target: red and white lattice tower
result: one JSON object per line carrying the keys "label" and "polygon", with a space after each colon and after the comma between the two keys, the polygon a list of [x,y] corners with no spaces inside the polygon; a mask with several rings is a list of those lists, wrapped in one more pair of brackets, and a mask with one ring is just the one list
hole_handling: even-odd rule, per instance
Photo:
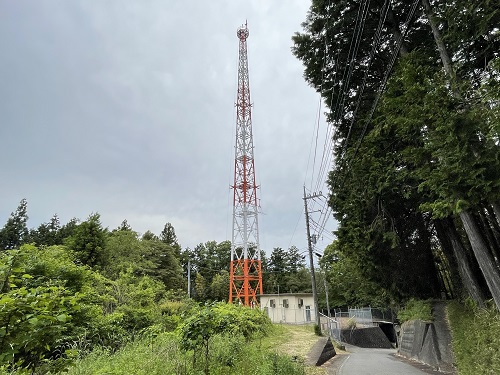
{"label": "red and white lattice tower", "polygon": [[257,189],[254,164],[254,151],[252,129],[251,110],[247,50],[246,41],[249,35],[247,23],[236,30],[239,41],[238,87],[237,94],[236,110],[237,114],[236,125],[235,163],[234,174],[234,184],[232,188],[234,192],[233,205],[233,218],[230,275],[230,282],[229,303],[235,302],[248,306],[254,306],[258,304],[257,295],[262,294],[262,271],[260,253],[258,223],[258,208]]}

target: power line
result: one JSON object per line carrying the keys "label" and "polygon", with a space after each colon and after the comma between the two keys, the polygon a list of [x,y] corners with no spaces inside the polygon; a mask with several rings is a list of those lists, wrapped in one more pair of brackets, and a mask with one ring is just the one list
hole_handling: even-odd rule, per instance
{"label": "power line", "polygon": [[[357,114],[359,110],[361,101],[365,90],[368,79],[368,75],[375,55],[380,43],[382,33],[382,29],[387,17],[389,6],[388,0],[386,0],[381,9],[381,16],[375,33],[373,45],[369,55],[368,61],[365,66],[363,80],[358,95],[358,97],[353,115],[352,114],[351,122],[346,140],[345,139],[343,149],[341,152],[340,161],[343,161],[343,155],[345,152]],[[331,212],[330,206],[326,206],[326,211],[322,210],[322,216],[320,219],[321,224],[318,227],[318,232],[322,233]],[[337,113],[336,118],[340,118],[340,115],[343,111],[344,105],[342,105]],[[344,85],[345,89],[343,93],[343,100],[345,100],[345,95],[349,85]],[[333,154],[333,149],[328,148],[324,150],[329,152],[329,154]],[[360,36],[358,32],[357,45],[359,47]],[[354,66],[353,59],[351,59],[350,67]],[[366,13],[364,13],[363,23],[366,21]],[[361,32],[364,26],[357,31]],[[352,77],[352,72],[348,76],[350,80],[351,75]],[[319,178],[318,180],[318,186],[319,184]]]}
{"label": "power line", "polygon": [[[378,103],[384,91],[389,77],[400,50],[401,46],[406,35],[409,29],[409,25],[414,15],[420,1],[419,0],[415,0],[405,23],[405,28],[401,36],[396,43],[396,47],[392,53],[390,62],[387,68],[382,82],[378,89],[377,94],[371,108],[368,116],[364,123],[364,126],[360,137],[357,142],[356,147],[352,156],[350,160],[351,165],[357,155],[362,141],[365,137],[368,126],[372,119],[375,111],[378,105]],[[349,163],[347,160],[346,171],[340,185],[341,189],[345,181],[346,176],[350,169],[349,167]]]}
{"label": "power line", "polygon": [[[342,83],[341,87],[342,89],[335,105],[336,111],[334,111],[335,118],[339,118],[344,107],[350,81],[352,76],[354,63],[360,44],[367,16],[369,0],[363,0],[357,14],[355,26],[349,49],[348,58],[349,62],[344,70],[343,79],[338,83]],[[329,140],[333,138],[330,134],[329,128],[327,126],[327,135],[323,152],[322,162],[316,185],[317,189],[324,183],[323,179],[331,156],[324,156],[333,152],[329,146],[333,140]],[[320,96],[322,98],[324,81],[324,72],[326,64],[326,60],[328,55],[328,43],[327,39],[328,33],[328,26],[331,19],[328,14],[331,7],[331,1],[330,1],[326,17],[327,17],[325,36],[325,49],[321,72]],[[327,221],[331,214],[328,204],[325,201],[320,211],[321,213],[320,219],[324,225],[317,227],[317,234],[321,236]],[[316,140],[316,149],[317,147],[317,139],[319,131],[319,119],[320,113],[318,113]],[[337,63],[340,55],[340,49],[337,49]],[[312,178],[314,180],[314,165]],[[314,185],[311,180],[311,187]]]}

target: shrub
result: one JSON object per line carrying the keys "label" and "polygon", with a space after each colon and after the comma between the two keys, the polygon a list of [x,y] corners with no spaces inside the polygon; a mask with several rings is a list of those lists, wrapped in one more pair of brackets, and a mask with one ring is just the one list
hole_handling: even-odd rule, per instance
{"label": "shrub", "polygon": [[314,331],[317,336],[321,336],[323,335],[321,329],[321,327],[319,325],[315,324],[314,327]]}
{"label": "shrub", "polygon": [[410,299],[406,304],[404,308],[398,312],[397,317],[401,323],[411,320],[415,320],[432,321],[433,319],[431,301],[424,301],[420,300]]}
{"label": "shrub", "polygon": [[257,337],[265,335],[268,331],[271,323],[268,317],[259,310],[246,307],[223,303],[216,303],[218,304],[206,305],[202,307],[192,315],[186,319],[184,323],[179,327],[179,331],[181,346],[185,351],[193,351],[193,362],[194,364],[200,350],[203,351],[205,366],[204,370],[207,375],[209,371],[210,345],[211,339],[217,336],[232,335],[241,335],[247,341]]}
{"label": "shrub", "polygon": [[[79,295],[69,291],[56,280],[38,278],[26,273],[26,266],[31,247],[24,247],[20,250],[12,250],[0,255],[0,278],[1,282],[0,313],[0,365],[21,366],[28,368],[33,371],[43,365],[48,368],[64,368],[69,360],[68,356],[73,356],[72,352],[62,350],[63,339],[71,328],[72,315],[79,310]],[[58,359],[49,364],[48,359]]]}
{"label": "shrub", "polygon": [[494,306],[487,308],[479,308],[470,303],[466,305],[454,301],[448,304],[448,314],[450,321],[452,332],[452,343],[454,352],[460,375],[473,375],[477,374],[488,375],[493,375],[500,374],[500,352],[498,349],[500,346],[500,315]]}

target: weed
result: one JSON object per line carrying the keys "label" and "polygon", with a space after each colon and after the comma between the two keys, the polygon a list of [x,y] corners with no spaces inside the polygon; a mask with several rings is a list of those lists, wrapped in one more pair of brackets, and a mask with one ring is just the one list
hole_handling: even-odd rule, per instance
{"label": "weed", "polygon": [[402,323],[409,320],[415,320],[432,321],[433,319],[431,301],[424,301],[420,300],[410,299],[406,304],[404,308],[398,312],[397,316],[400,322]]}
{"label": "weed", "polygon": [[452,343],[455,356],[460,375],[474,375],[478,374],[487,375],[493,375],[500,374],[500,352],[498,349],[500,346],[500,315],[494,307],[484,308],[479,308],[469,303],[464,305],[454,301],[448,304],[448,313],[452,330]]}

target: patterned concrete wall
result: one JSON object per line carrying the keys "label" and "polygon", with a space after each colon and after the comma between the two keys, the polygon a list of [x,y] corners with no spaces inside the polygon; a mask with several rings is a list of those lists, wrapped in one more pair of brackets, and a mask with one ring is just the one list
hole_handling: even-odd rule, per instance
{"label": "patterned concrete wall", "polygon": [[445,303],[438,303],[433,306],[435,320],[432,322],[425,322],[420,320],[416,320],[405,322],[401,328],[398,353],[403,356],[429,365],[442,372],[452,374],[456,372],[453,363],[453,354],[451,348],[451,335],[446,317],[445,307]]}

